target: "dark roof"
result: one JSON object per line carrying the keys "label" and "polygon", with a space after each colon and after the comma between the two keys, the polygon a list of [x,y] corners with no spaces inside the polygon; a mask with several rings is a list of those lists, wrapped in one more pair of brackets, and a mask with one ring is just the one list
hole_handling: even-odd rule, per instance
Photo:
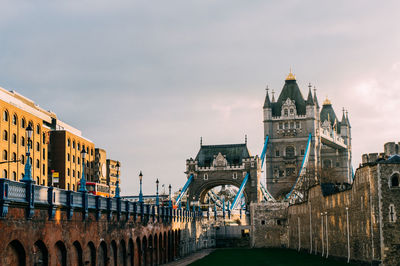
{"label": "dark roof", "polygon": [[333,126],[336,119],[336,128],[338,133],[340,133],[340,122],[337,118],[335,113],[332,107],[331,103],[324,103],[322,109],[320,113],[320,119],[321,123],[322,123],[329,118],[329,122],[331,123],[331,126]]}
{"label": "dark roof", "polygon": [[391,156],[385,161],[381,163],[388,164],[399,164],[400,162],[400,155],[396,154]]}
{"label": "dark roof", "polygon": [[339,192],[344,191],[351,189],[351,184],[345,183],[338,184],[330,183],[321,183],[321,189],[323,196],[326,196],[334,194]]}
{"label": "dark roof", "polygon": [[311,91],[311,87],[310,86],[308,96],[307,98],[306,105],[314,105],[314,103]]}
{"label": "dark roof", "polygon": [[269,94],[267,91],[264,104],[263,108],[271,108],[271,102],[269,98]]}
{"label": "dark roof", "polygon": [[288,98],[295,101],[298,116],[299,115],[305,115],[306,113],[306,104],[296,81],[297,80],[285,80],[285,84],[281,92],[277,101],[278,102],[272,103],[272,115],[275,116],[281,116],[281,109],[283,104]]}
{"label": "dark roof", "polygon": [[202,145],[197,155],[195,160],[198,161],[198,166],[202,167],[211,165],[214,159],[214,156],[216,156],[220,153],[226,157],[228,164],[233,165],[241,164],[243,159],[251,156],[248,149],[246,144],[227,144],[223,145]]}

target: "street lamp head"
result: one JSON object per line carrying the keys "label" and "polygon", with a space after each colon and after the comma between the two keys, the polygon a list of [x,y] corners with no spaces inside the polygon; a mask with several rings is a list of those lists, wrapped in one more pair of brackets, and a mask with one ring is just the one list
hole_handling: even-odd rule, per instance
{"label": "street lamp head", "polygon": [[83,160],[85,160],[87,152],[86,153],[86,149],[83,148],[81,152],[81,156]]}
{"label": "street lamp head", "polygon": [[26,131],[28,139],[31,139],[33,131],[33,129],[30,123],[29,122],[27,129],[26,127]]}
{"label": "street lamp head", "polygon": [[143,175],[141,170],[139,176],[140,181],[142,181]]}
{"label": "street lamp head", "polygon": [[159,181],[157,177],[156,183],[158,186],[159,182]]}
{"label": "street lamp head", "polygon": [[172,187],[170,183],[169,185],[169,189],[173,188]]}
{"label": "street lamp head", "polygon": [[120,166],[119,161],[117,161],[116,166],[115,166],[118,173],[120,170]]}

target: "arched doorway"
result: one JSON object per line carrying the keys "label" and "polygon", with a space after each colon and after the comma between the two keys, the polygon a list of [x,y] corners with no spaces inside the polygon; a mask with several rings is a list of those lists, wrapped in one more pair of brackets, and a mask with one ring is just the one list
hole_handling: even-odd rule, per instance
{"label": "arched doorway", "polygon": [[76,241],[73,243],[74,249],[72,261],[72,264],[76,265],[83,266],[83,260],[82,249],[80,243],[77,241]]}
{"label": "arched doorway", "polygon": [[110,248],[111,252],[110,256],[111,262],[110,260],[110,265],[117,266],[118,266],[118,259],[117,246],[115,241],[113,239],[111,242],[111,250]]}
{"label": "arched doorway", "polygon": [[127,265],[126,256],[126,247],[125,242],[126,241],[122,240],[121,239],[118,251],[118,261],[119,261],[118,265],[125,266]]}
{"label": "arched doorway", "polygon": [[141,265],[146,266],[144,265],[148,265],[147,262],[148,261],[147,250],[148,246],[147,245],[147,239],[145,235],[142,240],[142,248],[141,253],[142,257],[141,261]]}
{"label": "arched doorway", "polygon": [[84,259],[85,265],[96,266],[96,249],[94,243],[90,241],[87,245],[87,247],[84,253]]}
{"label": "arched doorway", "polygon": [[44,243],[40,240],[39,240],[35,242],[33,249],[33,263],[34,265],[47,266],[48,264],[48,251]]}
{"label": "arched doorway", "polygon": [[142,248],[141,241],[139,237],[136,238],[135,255],[134,257],[135,265],[141,266],[142,264]]}
{"label": "arched doorway", "polygon": [[66,266],[67,264],[67,251],[65,245],[62,241],[58,241],[55,245],[56,257],[57,265]]}
{"label": "arched doorway", "polygon": [[134,246],[133,241],[130,237],[128,244],[128,249],[127,256],[128,264],[129,266],[133,266],[134,264]]}
{"label": "arched doorway", "polygon": [[8,245],[6,249],[5,256],[4,258],[0,258],[3,263],[1,264],[6,265],[14,265],[25,266],[26,264],[26,255],[25,250],[22,244],[17,240],[12,240]]}
{"label": "arched doorway", "polygon": [[107,246],[107,245],[103,240],[100,244],[98,252],[98,261],[99,265],[103,266],[107,266],[108,261]]}

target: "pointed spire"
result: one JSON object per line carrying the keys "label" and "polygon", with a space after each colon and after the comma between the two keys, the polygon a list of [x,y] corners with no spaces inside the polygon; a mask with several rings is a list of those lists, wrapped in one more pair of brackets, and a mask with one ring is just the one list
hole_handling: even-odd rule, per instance
{"label": "pointed spire", "polygon": [[310,105],[313,106],[314,104],[314,103],[311,90],[311,83],[309,83],[308,88],[309,86],[309,91],[306,103],[306,105]]}
{"label": "pointed spire", "polygon": [[245,134],[245,143],[247,146],[247,134]]}
{"label": "pointed spire", "polygon": [[316,88],[314,85],[314,102],[317,107],[318,109],[319,107],[319,106],[316,93]]}
{"label": "pointed spire", "polygon": [[200,147],[202,147],[202,137],[200,137]]}
{"label": "pointed spire", "polygon": [[274,95],[275,93],[273,89],[272,90],[272,95],[271,102],[274,103],[275,101]]}
{"label": "pointed spire", "polygon": [[350,124],[348,116],[348,110],[346,110],[346,120],[349,127],[350,128],[351,127]]}
{"label": "pointed spire", "polygon": [[345,111],[344,106],[342,110],[343,113],[342,114],[341,125],[347,126],[347,120],[345,116]]}
{"label": "pointed spire", "polygon": [[269,89],[267,85],[266,90],[266,96],[263,108],[265,109],[266,108],[271,108],[271,102],[269,98]]}

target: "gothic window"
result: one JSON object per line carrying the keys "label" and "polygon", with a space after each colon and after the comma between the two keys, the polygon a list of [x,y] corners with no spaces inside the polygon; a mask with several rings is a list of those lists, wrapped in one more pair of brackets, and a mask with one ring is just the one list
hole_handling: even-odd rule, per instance
{"label": "gothic window", "polygon": [[6,161],[8,160],[8,154],[7,150],[3,150],[3,160]]}
{"label": "gothic window", "polygon": [[290,128],[292,128],[293,130],[294,126],[294,122],[290,122]]}
{"label": "gothic window", "polygon": [[4,121],[8,121],[8,113],[9,112],[5,111],[3,113],[3,119]]}
{"label": "gothic window", "polygon": [[399,175],[400,174],[396,173],[392,175],[390,179],[390,186],[391,188],[395,187],[399,187]]}
{"label": "gothic window", "polygon": [[67,157],[67,161],[70,161],[70,154],[68,152]]}
{"label": "gothic window", "polygon": [[293,110],[291,107],[290,112],[291,115],[294,114],[294,108]]}
{"label": "gothic window", "polygon": [[16,181],[17,181],[17,175],[15,171],[13,173],[13,180]]}
{"label": "gothic window", "polygon": [[289,123],[287,122],[285,122],[284,127],[286,129],[290,128],[289,127]]}
{"label": "gothic window", "polygon": [[45,164],[43,164],[42,171],[43,176],[45,176],[46,172],[45,174]]}
{"label": "gothic window", "polygon": [[80,143],[77,144],[77,148],[80,152]]}
{"label": "gothic window", "polygon": [[21,155],[21,164],[25,164],[25,156],[23,155]]}
{"label": "gothic window", "polygon": [[12,140],[13,144],[16,144],[17,142],[17,138],[16,134],[13,134]]}
{"label": "gothic window", "polygon": [[284,109],[284,116],[288,116],[288,109]]}
{"label": "gothic window", "polygon": [[283,123],[279,123],[279,129],[283,129]]}
{"label": "gothic window", "polygon": [[8,139],[8,133],[5,129],[3,132],[3,140],[7,141]]}
{"label": "gothic window", "polygon": [[36,148],[37,152],[40,152],[40,144],[38,141],[36,144]]}
{"label": "gothic window", "polygon": [[12,122],[13,125],[17,125],[17,117],[14,113],[13,117]]}
{"label": "gothic window", "polygon": [[23,137],[21,137],[21,146],[25,146],[25,138]]}
{"label": "gothic window", "polygon": [[40,185],[40,180],[38,176],[36,178],[36,184]]}
{"label": "gothic window", "polygon": [[75,163],[75,155],[73,155],[72,158],[72,162]]}
{"label": "gothic window", "polygon": [[323,168],[332,168],[332,164],[331,160],[327,159],[323,161]]}
{"label": "gothic window", "polygon": [[4,169],[3,172],[3,178],[7,178],[7,170]]}
{"label": "gothic window", "polygon": [[26,119],[22,118],[21,123],[21,128],[25,128],[25,120]]}
{"label": "gothic window", "polygon": [[67,172],[67,176],[70,176],[70,169],[68,167]]}
{"label": "gothic window", "polygon": [[237,173],[233,173],[233,179],[237,179]]}
{"label": "gothic window", "polygon": [[291,168],[293,167],[289,168],[286,168],[286,175],[289,176],[293,176],[295,172],[295,168]]}
{"label": "gothic window", "polygon": [[287,146],[285,151],[286,153],[286,157],[290,157],[291,158],[295,156],[295,150],[293,146]]}
{"label": "gothic window", "polygon": [[75,170],[72,171],[72,176],[75,177]]}
{"label": "gothic window", "polygon": [[280,151],[278,150],[276,150],[276,157],[279,157],[280,155]]}
{"label": "gothic window", "polygon": [[45,148],[43,148],[43,160],[45,160]]}
{"label": "gothic window", "polygon": [[72,146],[73,149],[75,149],[75,141],[73,141]]}
{"label": "gothic window", "polygon": [[208,180],[208,174],[204,174],[203,178],[204,180]]}
{"label": "gothic window", "polygon": [[296,123],[296,128],[300,128],[300,122],[298,120]]}
{"label": "gothic window", "polygon": [[279,170],[279,177],[283,177],[284,175],[284,171],[283,170]]}
{"label": "gothic window", "polygon": [[67,145],[69,148],[71,143],[69,142],[71,142],[69,138],[67,141]]}
{"label": "gothic window", "polygon": [[340,162],[336,162],[336,167],[340,167]]}
{"label": "gothic window", "polygon": [[36,133],[39,134],[40,134],[40,127],[38,124],[36,127]]}
{"label": "gothic window", "polygon": [[14,152],[12,156],[12,161],[16,162],[17,160],[17,156],[15,152]]}
{"label": "gothic window", "polygon": [[44,132],[42,135],[42,141],[44,145],[46,141],[46,135]]}
{"label": "gothic window", "polygon": [[36,161],[36,168],[40,168],[40,163],[38,159]]}

